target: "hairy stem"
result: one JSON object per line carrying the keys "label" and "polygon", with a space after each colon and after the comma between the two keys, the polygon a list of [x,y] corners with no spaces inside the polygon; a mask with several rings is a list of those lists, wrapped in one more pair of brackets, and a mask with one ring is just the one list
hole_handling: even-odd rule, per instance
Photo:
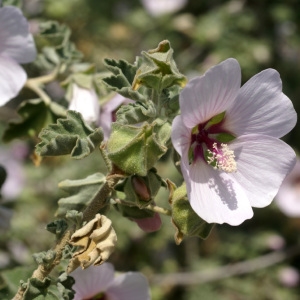
{"label": "hairy stem", "polygon": [[[120,179],[124,177],[119,171],[114,169],[112,172],[116,172],[108,174],[106,182],[98,193],[91,202],[89,206],[83,211],[83,222],[92,220],[98,211],[107,204],[107,199],[112,191],[114,187]],[[33,273],[32,278],[36,278],[43,282],[47,276],[48,276],[55,266],[59,264],[62,257],[62,254],[65,247],[69,242],[73,233],[75,232],[75,225],[71,228],[67,229],[61,239],[57,241],[57,243],[54,248],[54,250],[56,253],[56,257],[54,261],[50,266],[46,268],[44,264],[40,264]],[[26,288],[21,286],[12,300],[22,300],[25,292]]]}

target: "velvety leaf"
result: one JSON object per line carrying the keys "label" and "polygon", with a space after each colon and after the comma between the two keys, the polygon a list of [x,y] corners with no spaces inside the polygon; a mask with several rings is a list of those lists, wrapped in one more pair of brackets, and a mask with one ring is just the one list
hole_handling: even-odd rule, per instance
{"label": "velvety leaf", "polygon": [[48,278],[46,278],[42,281],[41,281],[36,278],[30,278],[26,284],[27,284],[27,287],[23,297],[24,300],[44,300],[47,294],[48,289],[51,283],[51,280]]}
{"label": "velvety leaf", "polygon": [[70,195],[68,197],[62,198],[58,201],[58,209],[56,213],[56,216],[64,217],[66,215],[67,211],[74,210],[80,211],[85,208],[94,197],[98,193],[102,186],[105,182],[105,176],[100,173],[96,173],[91,175],[86,178],[77,180],[65,180],[59,183],[59,187]]}
{"label": "velvety leaf", "polygon": [[20,281],[29,278],[32,274],[32,273],[36,266],[34,265],[31,267],[26,266],[18,267],[9,270],[5,270],[1,271],[1,276],[7,286],[8,290],[12,293],[17,293],[15,292],[19,289]]}
{"label": "velvety leaf", "polygon": [[143,62],[137,72],[133,83],[133,87],[136,91],[141,85],[143,85],[149,88],[152,88],[160,92],[164,89],[168,88],[176,84],[182,87],[186,84],[186,80],[185,76],[180,73],[173,58],[173,50],[170,45],[169,41],[162,41],[156,49],[151,50],[142,52],[143,58]]}
{"label": "velvety leaf", "polygon": [[32,137],[36,137],[42,129],[49,124],[55,122],[58,117],[58,115],[53,111],[51,107],[46,105],[45,102],[40,99],[36,99],[32,100],[28,100],[21,103],[18,109],[18,113],[21,117],[21,120],[11,122],[8,126],[3,135],[3,141],[8,142],[16,138]]}
{"label": "velvety leaf", "polygon": [[150,102],[144,103],[138,102],[134,103],[130,103],[126,105],[121,106],[117,112],[117,122],[121,124],[134,124],[141,123],[145,121],[149,120],[149,118],[154,118],[156,114],[156,110],[152,102],[148,101]]}
{"label": "velvety leaf", "polygon": [[103,78],[103,82],[112,90],[122,95],[126,98],[132,99],[138,101],[144,101],[146,100],[142,94],[132,88],[132,85],[137,69],[135,65],[130,64],[124,60],[117,61],[112,59],[105,59],[104,61],[106,66],[114,75],[109,77]]}
{"label": "velvety leaf", "polygon": [[86,157],[99,146],[103,139],[103,134],[101,128],[93,129],[85,123],[80,113],[73,111],[67,111],[67,119],[58,119],[56,124],[52,124],[42,130],[39,136],[42,141],[36,146],[36,152],[42,156],[57,156],[70,154],[72,158],[79,159]]}

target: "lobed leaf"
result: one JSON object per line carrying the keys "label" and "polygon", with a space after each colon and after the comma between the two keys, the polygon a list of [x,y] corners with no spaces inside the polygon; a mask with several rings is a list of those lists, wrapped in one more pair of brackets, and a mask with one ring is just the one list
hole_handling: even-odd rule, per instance
{"label": "lobed leaf", "polygon": [[103,133],[101,128],[93,129],[85,123],[80,113],[73,111],[67,111],[67,119],[58,119],[56,124],[52,124],[42,130],[39,137],[42,141],[36,146],[36,153],[42,156],[57,156],[70,154],[72,158],[79,159],[86,157],[99,146],[103,139]]}

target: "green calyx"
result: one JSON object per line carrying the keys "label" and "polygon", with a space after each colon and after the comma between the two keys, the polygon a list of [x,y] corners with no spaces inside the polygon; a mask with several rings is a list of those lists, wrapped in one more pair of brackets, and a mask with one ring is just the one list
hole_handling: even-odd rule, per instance
{"label": "green calyx", "polygon": [[116,122],[112,126],[112,133],[107,143],[108,157],[115,165],[127,174],[134,175],[146,176],[149,169],[151,169],[157,161],[167,150],[166,143],[169,141],[171,132],[171,125],[167,122],[157,119],[151,124],[144,123],[142,126],[122,125]]}
{"label": "green calyx", "polygon": [[185,236],[195,236],[199,237],[203,239],[207,238],[213,228],[214,224],[210,224],[206,222],[198,216],[192,208],[187,198],[186,186],[184,184],[178,188],[174,191],[172,193],[170,202],[172,207],[172,222],[176,229],[175,236],[175,240],[176,244],[180,244]]}

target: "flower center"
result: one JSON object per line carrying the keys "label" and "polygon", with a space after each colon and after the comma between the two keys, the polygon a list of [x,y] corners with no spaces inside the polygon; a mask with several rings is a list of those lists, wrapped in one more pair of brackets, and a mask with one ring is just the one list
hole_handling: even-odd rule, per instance
{"label": "flower center", "polygon": [[215,169],[221,170],[229,173],[237,171],[237,164],[235,160],[235,156],[233,151],[228,147],[228,143],[236,138],[232,134],[225,130],[222,125],[224,122],[225,112],[224,112],[203,123],[196,126],[192,129],[191,138],[191,143],[189,151],[189,162],[190,164],[194,162],[198,159],[202,159],[205,161]]}

